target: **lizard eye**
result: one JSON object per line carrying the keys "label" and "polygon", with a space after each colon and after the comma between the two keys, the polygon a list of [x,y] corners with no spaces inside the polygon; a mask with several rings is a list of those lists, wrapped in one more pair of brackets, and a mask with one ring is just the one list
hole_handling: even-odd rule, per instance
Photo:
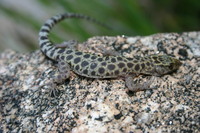
{"label": "lizard eye", "polygon": [[172,63],[170,63],[168,67],[171,71],[172,70],[174,69],[174,64]]}

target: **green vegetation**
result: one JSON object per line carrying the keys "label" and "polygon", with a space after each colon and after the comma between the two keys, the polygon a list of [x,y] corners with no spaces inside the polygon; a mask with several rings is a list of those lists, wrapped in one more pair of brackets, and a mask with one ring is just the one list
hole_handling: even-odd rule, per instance
{"label": "green vegetation", "polygon": [[[95,24],[90,24],[83,20],[67,20],[67,23],[63,22],[55,30],[51,36],[54,40],[58,42],[62,42],[62,40],[74,39],[81,40],[79,41],[85,40],[89,37],[99,35],[107,35],[111,36],[118,35],[126,35],[130,36],[141,35],[148,35],[160,32],[181,32],[188,31],[199,30],[200,26],[200,2],[197,0],[188,1],[190,0],[165,0],[161,1],[157,0],[149,0],[151,1],[143,0],[75,0],[68,1],[64,0],[53,1],[47,0],[37,0],[37,1],[41,7],[44,7],[44,12],[48,12],[49,16],[42,20],[44,22],[46,18],[55,15],[59,13],[70,12],[74,12],[83,14],[88,15],[110,26],[114,30],[107,30],[102,27]],[[42,21],[35,17],[30,15],[25,12],[21,12],[12,8],[5,7],[0,4],[0,12],[2,12],[11,18],[16,22],[19,22],[23,25],[29,26],[33,29],[35,33],[38,33],[41,25],[43,24]],[[58,32],[61,30],[61,33]]]}

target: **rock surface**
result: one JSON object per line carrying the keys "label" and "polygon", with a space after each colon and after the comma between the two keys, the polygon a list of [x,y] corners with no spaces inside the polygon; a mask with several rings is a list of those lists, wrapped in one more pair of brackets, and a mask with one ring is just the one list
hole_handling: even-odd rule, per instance
{"label": "rock surface", "polygon": [[[124,56],[131,57],[136,55],[141,56],[158,53],[172,55],[178,59],[183,63],[179,70],[171,74],[156,78],[158,79],[152,84],[158,87],[155,89],[133,93],[125,91],[126,89],[123,79],[106,79],[102,80],[85,78],[77,75],[72,72],[69,80],[64,83],[57,86],[59,90],[56,95],[52,95],[51,88],[43,85],[49,81],[56,71],[56,63],[48,59],[38,50],[34,52],[25,54],[17,53],[11,50],[4,51],[0,56],[0,132],[19,132],[23,131],[34,132],[72,132],[76,133],[85,132],[91,133],[98,132],[130,132],[200,132],[200,40],[200,32],[190,32],[179,34],[175,33],[157,34],[151,36],[141,37],[94,37],[79,45],[78,49],[89,52],[94,52],[94,48],[99,45],[113,49]],[[148,80],[146,76],[140,76],[139,79],[144,81]],[[89,49],[85,49],[86,43]]]}

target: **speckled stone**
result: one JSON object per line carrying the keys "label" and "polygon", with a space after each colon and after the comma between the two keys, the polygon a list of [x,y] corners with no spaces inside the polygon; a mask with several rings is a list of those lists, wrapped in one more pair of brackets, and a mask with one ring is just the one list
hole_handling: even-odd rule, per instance
{"label": "speckled stone", "polygon": [[[79,45],[77,49],[87,52],[99,53],[94,50],[100,46],[106,47],[109,49],[115,49],[119,53],[125,56],[130,57],[137,55],[142,56],[158,53],[161,54],[168,54],[174,56],[180,60],[183,64],[177,72],[160,77],[157,77],[152,85],[157,87],[154,89],[135,93],[125,92],[126,88],[123,79],[105,79],[101,80],[85,78],[77,75],[72,72],[69,80],[62,84],[58,84],[56,96],[51,94],[51,88],[44,86],[52,77],[56,71],[56,65],[54,61],[49,60],[38,50],[34,52],[25,54],[17,53],[11,50],[7,50],[0,54],[0,132],[69,132],[76,133],[85,132],[90,133],[101,132],[127,132],[125,133],[137,132],[200,132],[200,40],[200,32],[190,32],[179,34],[175,33],[163,34],[157,34],[145,37],[105,37],[94,37]],[[132,82],[145,82],[150,78],[147,76],[140,76]]]}

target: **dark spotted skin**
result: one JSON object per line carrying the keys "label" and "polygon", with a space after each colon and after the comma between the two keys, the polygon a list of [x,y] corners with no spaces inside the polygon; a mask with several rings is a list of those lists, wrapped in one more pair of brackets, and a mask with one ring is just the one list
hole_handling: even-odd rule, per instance
{"label": "dark spotted skin", "polygon": [[120,76],[126,76],[126,75],[135,73],[136,74],[144,74],[151,75],[160,76],[169,72],[175,69],[173,65],[171,64],[175,64],[180,62],[176,62],[177,60],[168,56],[164,56],[164,55],[161,56],[157,55],[153,55],[145,57],[146,58],[142,57],[136,59],[132,58],[132,59],[119,56],[99,56],[94,54],[90,54],[73,50],[65,50],[62,54],[61,52],[59,57],[70,65],[72,70],[76,73],[82,76],[93,78],[116,78]]}
{"label": "dark spotted skin", "polygon": [[54,46],[48,37],[50,31],[53,26],[60,21],[67,18],[81,18],[89,20],[94,22],[94,20],[86,16],[78,14],[70,13],[59,15],[53,17],[46,21],[46,23],[42,27],[39,33],[39,43],[41,50],[45,55],[54,60],[58,61],[62,61],[66,62],[70,66],[71,70],[79,75],[91,78],[115,78],[123,76],[125,77],[128,75],[134,74],[138,75],[141,74],[159,76],[169,73],[178,69],[181,64],[179,60],[166,55],[151,55],[143,57],[132,58],[128,58],[121,56],[101,56],[94,54],[81,52],[73,49],[63,48],[58,48]]}

